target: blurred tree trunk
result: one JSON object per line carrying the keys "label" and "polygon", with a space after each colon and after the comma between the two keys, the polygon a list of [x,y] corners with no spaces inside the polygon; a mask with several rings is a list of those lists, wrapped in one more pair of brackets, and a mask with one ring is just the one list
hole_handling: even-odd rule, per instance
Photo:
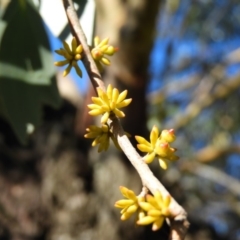
{"label": "blurred tree trunk", "polygon": [[131,132],[132,135],[146,133],[146,105],[145,96],[146,88],[149,78],[148,70],[150,53],[153,45],[155,34],[155,27],[159,10],[160,0],[143,0],[145,1],[135,0],[126,1],[118,0],[112,1],[96,0],[96,7],[97,11],[96,22],[96,35],[98,35],[102,38],[106,37],[110,37],[110,43],[119,47],[119,51],[112,60],[111,66],[105,68],[104,78],[107,83],[111,83],[115,86],[122,90],[127,89],[129,90],[128,98],[129,97],[133,98],[133,101],[125,111],[127,117],[123,123],[126,130]]}

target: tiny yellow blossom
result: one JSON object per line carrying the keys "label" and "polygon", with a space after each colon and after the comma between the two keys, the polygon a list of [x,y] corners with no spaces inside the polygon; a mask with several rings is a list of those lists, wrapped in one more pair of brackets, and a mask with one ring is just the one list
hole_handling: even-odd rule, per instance
{"label": "tiny yellow blossom", "polygon": [[93,104],[89,104],[88,107],[91,111],[89,111],[89,115],[95,116],[102,115],[101,122],[102,124],[106,123],[109,117],[113,115],[115,115],[120,118],[124,117],[126,115],[121,111],[119,109],[127,106],[131,103],[132,99],[126,99],[127,94],[127,90],[123,91],[124,92],[119,93],[118,89],[114,88],[114,90],[111,85],[108,85],[107,90],[107,92],[104,92],[101,88],[97,88],[98,97],[92,97]]}
{"label": "tiny yellow blossom", "polygon": [[175,138],[174,130],[173,129],[167,130],[163,130],[160,134],[157,127],[155,126],[154,125],[150,134],[150,142],[149,142],[144,138],[140,136],[135,136],[136,139],[139,144],[137,144],[137,147],[140,151],[148,153],[143,157],[143,159],[147,164],[151,163],[154,159],[156,157],[158,158],[161,168],[166,169],[167,169],[167,160],[174,161],[179,159],[179,157],[175,155],[175,153],[176,149],[171,147],[169,143],[170,143],[174,142]]}
{"label": "tiny yellow blossom", "polygon": [[78,76],[82,77],[82,72],[80,68],[76,62],[82,58],[82,49],[83,51],[82,45],[77,45],[77,41],[75,37],[73,37],[71,44],[71,49],[70,47],[64,40],[63,45],[64,48],[58,49],[60,50],[55,50],[56,53],[64,57],[66,59],[62,61],[54,62],[55,66],[61,66],[68,65],[66,69],[64,70],[63,75],[64,77],[70,73],[72,67],[74,67],[76,72],[78,75]]}
{"label": "tiny yellow blossom", "polygon": [[100,127],[98,127],[94,125],[92,125],[86,129],[87,133],[83,136],[86,138],[95,138],[93,142],[92,141],[92,146],[95,146],[99,144],[98,151],[99,152],[106,151],[109,147],[110,142],[110,138],[111,138],[116,148],[121,149],[118,143],[116,138],[115,138],[108,125],[109,124],[104,124]]}
{"label": "tiny yellow blossom", "polygon": [[113,47],[113,46],[108,45],[109,38],[106,38],[101,41],[100,40],[100,39],[97,35],[94,39],[94,47],[91,51],[92,56],[96,63],[100,71],[102,71],[102,65],[100,64],[109,65],[110,65],[110,60],[104,55],[112,56],[116,51],[117,53],[118,49]]}
{"label": "tiny yellow blossom", "polygon": [[145,200],[143,199],[145,198],[138,196],[136,196],[134,192],[126,187],[120,186],[120,190],[122,194],[126,199],[124,199],[120,200],[115,203],[115,207],[120,208],[122,208],[121,212],[121,220],[125,220],[129,219],[136,211],[138,214],[138,219],[140,219],[145,216],[145,215],[142,209],[139,207],[139,203]]}
{"label": "tiny yellow blossom", "polygon": [[166,217],[170,217],[171,215],[170,211],[169,210],[169,206],[171,201],[171,197],[169,196],[168,196],[164,199],[163,200],[162,196],[158,190],[154,195],[155,196],[147,195],[146,200],[148,201],[144,202],[139,202],[140,207],[145,211],[147,212],[147,215],[138,220],[137,223],[139,225],[147,225],[152,223],[152,230],[155,231],[161,228],[162,225]]}

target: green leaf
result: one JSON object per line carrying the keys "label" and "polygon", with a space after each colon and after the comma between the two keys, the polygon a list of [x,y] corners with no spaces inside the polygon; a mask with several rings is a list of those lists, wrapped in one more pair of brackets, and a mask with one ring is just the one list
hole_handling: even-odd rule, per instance
{"label": "green leaf", "polygon": [[24,0],[12,0],[7,8],[0,22],[0,108],[0,112],[10,123],[19,139],[22,143],[26,143],[27,137],[26,129],[29,122],[36,127],[41,123],[42,108],[43,104],[48,104],[54,107],[59,107],[61,102],[56,85],[55,70],[48,40],[41,17],[40,16],[30,1]]}

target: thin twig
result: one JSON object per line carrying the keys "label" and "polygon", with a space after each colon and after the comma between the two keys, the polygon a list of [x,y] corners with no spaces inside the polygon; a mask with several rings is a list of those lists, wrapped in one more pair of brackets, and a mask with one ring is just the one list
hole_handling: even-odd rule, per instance
{"label": "thin twig", "polygon": [[81,26],[72,2],[71,0],[63,0],[64,9],[65,9],[68,20],[70,24],[73,36],[75,36],[78,42],[82,45],[84,53],[83,60],[82,58],[85,67],[89,75],[91,82],[95,90],[98,86],[99,87],[105,91],[105,86],[97,67],[92,57],[91,58],[91,54],[85,35]]}
{"label": "thin twig", "polygon": [[[118,142],[123,151],[138,173],[142,181],[143,186],[149,189],[153,193],[160,191],[164,198],[170,194],[160,182],[153,174],[147,164],[143,161],[141,156],[139,155],[126,136],[118,118],[111,118],[112,122],[113,132],[115,136],[118,140]],[[87,70],[92,83],[95,88],[99,87],[105,90],[105,86],[98,71],[94,61],[89,50],[86,39],[81,27],[75,11],[71,0],[63,0],[64,7],[72,30],[73,30],[73,34],[78,40],[82,44],[85,55],[85,59],[84,63]],[[170,220],[171,224],[171,233],[170,240],[183,240],[186,234],[189,224],[187,220],[187,214],[183,208],[172,198],[170,206],[170,209],[172,217]]]}

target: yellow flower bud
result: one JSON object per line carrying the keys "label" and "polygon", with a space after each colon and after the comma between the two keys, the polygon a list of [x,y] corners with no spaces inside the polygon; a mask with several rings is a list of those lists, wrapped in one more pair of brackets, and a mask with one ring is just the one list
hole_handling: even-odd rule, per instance
{"label": "yellow flower bud", "polygon": [[117,50],[112,46],[108,46],[108,48],[103,52],[106,54],[110,56],[114,54]]}
{"label": "yellow flower bud", "polygon": [[159,132],[158,128],[154,125],[150,134],[150,141],[153,147],[154,147],[156,143],[159,136]]}
{"label": "yellow flower bud", "polygon": [[154,217],[150,216],[146,216],[142,218],[137,221],[137,224],[142,225],[147,225],[152,223],[155,219]]}
{"label": "yellow flower bud", "polygon": [[104,57],[103,56],[100,60],[103,64],[108,65],[110,65],[110,63],[109,59],[108,59]]}
{"label": "yellow flower bud", "polygon": [[167,165],[166,160],[162,158],[159,158],[159,164],[162,169],[166,170],[168,166]]}
{"label": "yellow flower bud", "polygon": [[104,105],[99,108],[101,108],[103,112],[109,112],[111,108],[111,106],[109,107],[108,105]]}
{"label": "yellow flower bud", "polygon": [[76,54],[74,58],[76,60],[80,60],[81,59],[81,55],[80,54]]}
{"label": "yellow flower bud", "polygon": [[103,104],[103,100],[102,102],[101,98],[97,97],[93,97],[91,98],[94,104],[95,103],[97,106],[98,104],[100,109],[102,104]]}
{"label": "yellow flower bud", "polygon": [[112,101],[116,103],[117,103],[118,97],[119,97],[119,93],[118,89],[114,88],[112,92]]}
{"label": "yellow flower bud", "polygon": [[105,45],[108,44],[109,38],[107,38],[103,39],[99,44],[98,47],[100,47],[100,48]]}
{"label": "yellow flower bud", "polygon": [[125,117],[125,114],[121,111],[119,109],[115,108],[113,111],[117,117],[121,118]]}
{"label": "yellow flower bud", "polygon": [[155,231],[161,228],[163,224],[164,220],[164,218],[160,218],[154,222],[152,226],[152,230]]}
{"label": "yellow flower bud", "polygon": [[139,219],[143,218],[144,216],[145,218],[145,214],[144,211],[139,211],[138,218]]}
{"label": "yellow flower bud", "polygon": [[[113,97],[112,98],[113,90],[112,86],[110,83],[107,88],[107,93],[108,99],[112,99]],[[124,97],[123,101],[125,99]]]}
{"label": "yellow flower bud", "polygon": [[64,56],[66,51],[65,50],[61,48],[62,49],[56,50],[55,51],[56,53],[62,56]]}
{"label": "yellow flower bud", "polygon": [[155,151],[159,156],[163,157],[167,157],[167,156],[169,153],[169,144],[167,143],[161,143],[157,145],[157,143],[155,147]]}
{"label": "yellow flower bud", "polygon": [[64,77],[69,74],[70,70],[71,70],[72,66],[70,63],[66,69],[65,69],[63,73],[63,77]]}
{"label": "yellow flower bud", "polygon": [[93,110],[94,109],[101,109],[101,106],[100,106],[96,104],[88,104],[88,106],[87,104],[88,108]]}
{"label": "yellow flower bud", "polygon": [[55,65],[58,66],[63,66],[67,64],[69,64],[67,68],[64,70],[63,75],[64,76],[65,76],[70,72],[72,67],[74,67],[76,72],[78,75],[78,76],[82,77],[82,72],[80,68],[77,63],[77,61],[81,59],[82,57],[80,53],[82,52],[82,47],[81,45],[77,46],[77,40],[74,38],[73,38],[71,43],[72,51],[70,48],[68,44],[64,41],[63,43],[64,49],[55,50],[56,53],[64,57],[65,59],[65,60],[57,62],[55,62]]}
{"label": "yellow flower bud", "polygon": [[161,134],[161,139],[169,143],[174,142],[176,138],[175,133],[174,135],[174,130],[172,129],[168,130],[163,130]]}
{"label": "yellow flower bud", "polygon": [[132,214],[133,213],[130,213],[126,212],[122,214],[121,219],[123,221],[124,221],[130,218]]}
{"label": "yellow flower bud", "polygon": [[98,46],[100,42],[100,39],[97,35],[94,39],[94,44],[96,48],[97,44]]}
{"label": "yellow flower bud", "polygon": [[82,77],[82,72],[76,61],[73,61],[72,64],[75,69],[76,72],[79,77]]}
{"label": "yellow flower bud", "polygon": [[72,48],[72,53],[75,54],[76,52],[77,45],[77,41],[75,37],[73,37],[72,40],[71,44]]}
{"label": "yellow flower bud", "polygon": [[94,47],[91,51],[92,56],[96,63],[96,64],[100,72],[102,69],[102,65],[99,63],[101,63],[104,65],[110,65],[110,60],[104,56],[107,55],[109,56],[113,55],[116,51],[117,53],[117,48],[110,46],[108,44],[109,39],[107,38],[106,38],[101,41],[100,41],[99,37],[95,37],[94,40]]}
{"label": "yellow flower bud", "polygon": [[63,41],[63,45],[65,50],[66,50],[69,55],[72,55],[72,51],[71,51],[69,46],[66,41]]}
{"label": "yellow flower bud", "polygon": [[116,103],[112,101],[111,103],[110,101],[110,109],[115,109],[116,107]]}
{"label": "yellow flower bud", "polygon": [[146,197],[148,203],[152,205],[152,207],[158,209],[159,207],[158,202],[162,203],[162,199],[160,202],[159,199],[154,199],[156,198],[156,194],[159,192],[157,192],[156,191],[155,196],[149,195],[149,193]]}
{"label": "yellow flower bud", "polygon": [[115,203],[115,207],[120,208],[125,208],[125,207],[133,204],[135,202],[133,200],[129,199],[123,199],[121,200],[120,200]]}
{"label": "yellow flower bud", "polygon": [[118,104],[122,102],[126,97],[128,92],[129,91],[125,90],[119,94],[117,101]]}
{"label": "yellow flower bud", "polygon": [[101,114],[102,114],[102,110],[100,109],[94,109],[88,112],[88,113],[93,116],[97,116]]}
{"label": "yellow flower bud", "polygon": [[54,63],[56,67],[57,66],[63,66],[67,64],[69,64],[69,60],[62,60],[64,61],[59,61]]}
{"label": "yellow flower bud", "polygon": [[101,52],[103,52],[106,53],[104,52],[108,49],[108,45],[102,45],[104,46],[100,47]]}
{"label": "yellow flower bud", "polygon": [[120,108],[128,106],[132,101],[132,99],[126,99],[122,101],[123,102],[118,103],[118,108]]}
{"label": "yellow flower bud", "polygon": [[148,211],[148,215],[154,217],[158,217],[162,215],[162,212],[156,209],[151,209]]}
{"label": "yellow flower bud", "polygon": [[109,112],[105,112],[102,117],[101,119],[101,123],[106,123],[109,117]]}
{"label": "yellow flower bud", "polygon": [[131,214],[137,211],[138,207],[138,205],[136,204],[129,206],[126,212],[128,213],[132,213]]}
{"label": "yellow flower bud", "polygon": [[83,49],[82,45],[80,45],[76,48],[75,53],[78,54],[82,53]]}
{"label": "yellow flower bud", "polygon": [[145,163],[149,164],[150,163],[153,161],[156,155],[155,152],[151,152],[153,153],[148,153],[148,154],[144,156],[143,161],[144,159]]}
{"label": "yellow flower bud", "polygon": [[137,147],[140,151],[145,152],[152,152],[153,151],[152,147],[150,147],[144,144],[138,144]]}
{"label": "yellow flower bud", "polygon": [[136,139],[138,143],[147,145],[147,146],[151,147],[151,144],[144,138],[140,136],[135,136],[135,140]]}
{"label": "yellow flower bud", "polygon": [[140,207],[145,211],[147,212],[151,210],[152,208],[151,204],[150,204],[147,202],[139,202]]}

